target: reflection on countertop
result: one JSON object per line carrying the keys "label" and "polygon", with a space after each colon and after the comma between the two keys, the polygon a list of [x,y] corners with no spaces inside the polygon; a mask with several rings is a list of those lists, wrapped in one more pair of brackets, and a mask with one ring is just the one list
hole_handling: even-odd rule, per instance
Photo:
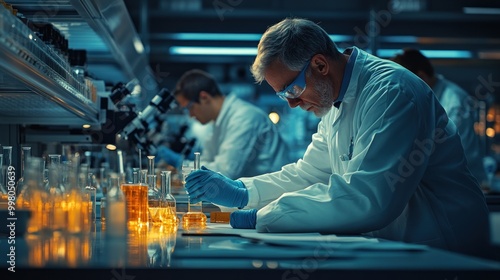
{"label": "reflection on countertop", "polygon": [[172,226],[164,225],[129,228],[126,237],[120,238],[106,236],[106,229],[98,220],[94,225],[94,230],[87,234],[72,234],[56,231],[50,233],[30,234],[17,238],[16,243],[16,266],[21,268],[26,267],[34,268],[49,267],[66,267],[70,268],[85,267],[169,267],[176,242],[177,234],[177,225]]}

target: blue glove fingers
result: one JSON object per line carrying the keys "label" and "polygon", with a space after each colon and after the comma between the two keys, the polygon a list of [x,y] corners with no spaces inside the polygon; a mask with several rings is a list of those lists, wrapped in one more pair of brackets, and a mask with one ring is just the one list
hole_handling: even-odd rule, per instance
{"label": "blue glove fingers", "polygon": [[[185,189],[191,194],[198,191],[202,191],[200,189],[204,187],[206,183],[210,180],[211,176],[206,174],[207,173],[203,173],[196,171],[192,172],[193,176],[191,176],[191,173],[186,179]],[[195,196],[199,196],[202,194],[198,194]],[[198,174],[193,174],[196,173]]]}
{"label": "blue glove fingers", "polygon": [[158,147],[157,152],[155,156],[155,161],[156,163],[162,160],[164,160],[165,156],[165,148],[167,147],[163,146],[159,146],[161,147]]}
{"label": "blue glove fingers", "polygon": [[239,193],[237,191],[242,190],[230,184],[226,181],[220,180],[219,176],[211,176],[205,180],[201,181],[198,188],[193,188],[189,191],[190,197],[197,198],[230,207],[238,206],[241,204],[235,202],[236,199]]}
{"label": "blue glove fingers", "polygon": [[221,186],[221,184],[208,183],[203,189],[204,193],[199,192],[203,197],[203,199],[225,206],[242,208],[247,205],[248,201],[248,191],[246,188],[242,188],[236,187],[232,185]]}
{"label": "blue glove fingers", "polygon": [[169,164],[175,166],[179,166],[181,162],[182,158],[181,155],[173,151],[169,148],[164,146],[159,147],[157,153],[155,160],[160,161],[158,160],[163,160]]}
{"label": "blue glove fingers", "polygon": [[257,210],[255,209],[250,209],[246,210],[239,210],[231,213],[230,216],[230,224],[233,228],[248,229],[255,229],[256,225],[256,216]]}
{"label": "blue glove fingers", "polygon": [[203,176],[203,177],[210,176],[210,173],[206,172],[208,171],[200,170],[195,170],[188,174],[188,176],[186,178],[186,182],[190,181]]}
{"label": "blue glove fingers", "polygon": [[190,191],[188,190],[190,200],[194,203],[202,200],[206,200],[208,199],[204,199],[204,191],[205,191],[203,186],[201,186],[196,189],[192,191]]}
{"label": "blue glove fingers", "polygon": [[214,171],[212,171],[204,166],[203,167],[202,165],[201,170],[205,170],[213,172]]}
{"label": "blue glove fingers", "polygon": [[209,170],[203,165],[200,170],[194,171],[186,178],[186,184],[185,186],[192,203],[198,202],[203,200],[229,207],[234,207],[243,208],[248,202],[248,192],[243,183],[238,180],[233,180],[219,173]]}
{"label": "blue glove fingers", "polygon": [[181,155],[174,152],[173,151],[173,155],[170,160],[171,161],[171,165],[175,167],[181,166],[182,162],[182,157]]}
{"label": "blue glove fingers", "polygon": [[194,195],[194,197],[199,197],[206,191],[200,190],[214,175],[218,174],[208,169],[204,166],[202,166],[200,170],[197,170],[192,172],[187,176],[186,180],[186,184],[185,186],[188,192],[189,193]]}

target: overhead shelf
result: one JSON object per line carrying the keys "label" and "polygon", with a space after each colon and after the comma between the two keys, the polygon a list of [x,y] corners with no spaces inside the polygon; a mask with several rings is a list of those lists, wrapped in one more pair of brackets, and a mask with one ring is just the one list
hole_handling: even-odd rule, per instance
{"label": "overhead shelf", "polygon": [[141,97],[140,104],[136,104],[139,108],[143,108],[147,106],[151,98],[157,94],[158,90],[157,78],[153,72],[149,64],[149,60],[146,49],[137,33],[126,6],[122,0],[70,0],[71,5],[105,43],[108,47],[115,60],[121,67],[121,69],[126,75],[129,80],[137,79],[141,87]]}
{"label": "overhead shelf", "polygon": [[84,82],[79,81],[67,62],[53,49],[48,46],[21,21],[2,6],[0,6],[0,61],[0,124],[80,124],[85,123],[98,124],[98,113],[97,106],[90,98],[90,91]]}

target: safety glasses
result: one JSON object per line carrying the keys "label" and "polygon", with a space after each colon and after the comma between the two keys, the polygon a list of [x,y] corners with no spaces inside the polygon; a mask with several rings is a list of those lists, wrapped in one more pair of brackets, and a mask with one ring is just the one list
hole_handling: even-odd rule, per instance
{"label": "safety glasses", "polygon": [[194,102],[193,101],[189,101],[189,102],[186,106],[182,107],[181,106],[182,111],[186,112],[184,113],[189,113],[191,109],[194,104]]}
{"label": "safety glasses", "polygon": [[276,93],[280,98],[286,101],[288,97],[288,99],[293,99],[297,98],[305,91],[306,87],[305,73],[310,63],[310,61],[308,61],[301,71],[291,84],[290,84],[283,90]]}

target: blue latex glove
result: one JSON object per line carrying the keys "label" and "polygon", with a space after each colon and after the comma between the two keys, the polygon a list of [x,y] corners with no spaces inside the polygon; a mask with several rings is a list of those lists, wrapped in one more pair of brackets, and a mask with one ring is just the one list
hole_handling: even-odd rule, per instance
{"label": "blue latex glove", "polygon": [[233,228],[246,229],[255,229],[256,225],[256,216],[257,210],[255,209],[250,209],[246,210],[239,210],[231,213],[230,216],[230,224]]}
{"label": "blue latex glove", "polygon": [[201,169],[191,172],[186,179],[186,184],[185,186],[189,194],[190,200],[191,203],[195,203],[203,200],[212,202],[223,206],[243,208],[248,202],[248,192],[243,183],[238,180],[233,180],[221,174],[208,169],[202,165]]}
{"label": "blue latex glove", "polygon": [[162,160],[171,165],[175,167],[179,167],[181,164],[182,160],[182,156],[179,154],[173,151],[169,148],[165,146],[161,145],[158,149],[157,153],[155,157],[155,161],[156,163]]}

